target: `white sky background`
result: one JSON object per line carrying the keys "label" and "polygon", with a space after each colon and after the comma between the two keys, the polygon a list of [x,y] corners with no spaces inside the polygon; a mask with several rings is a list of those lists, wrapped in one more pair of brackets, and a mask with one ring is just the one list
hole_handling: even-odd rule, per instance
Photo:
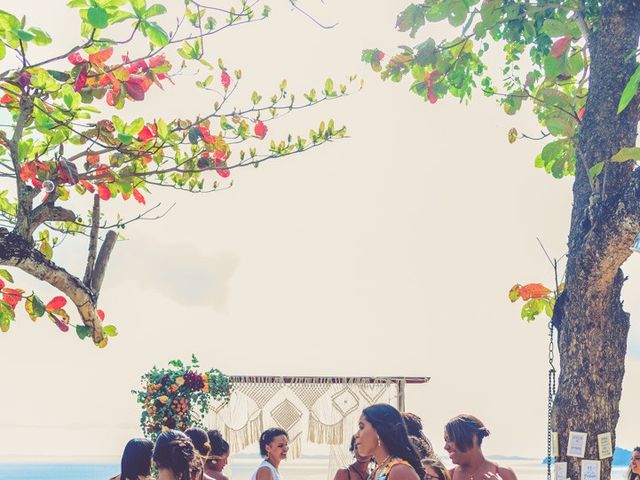
{"label": "white sky background", "polygon": [[[129,240],[116,245],[101,294],[101,306],[121,333],[102,351],[71,333],[64,335],[45,319],[33,324],[24,313],[0,341],[0,361],[4,367],[0,389],[0,451],[3,455],[38,457],[119,456],[127,439],[138,435],[139,408],[130,392],[148,368],[196,353],[205,367],[216,367],[229,374],[344,375],[431,375],[430,384],[408,389],[407,408],[422,416],[429,437],[441,448],[443,424],[454,415],[466,411],[482,418],[493,434],[485,443],[487,453],[543,457],[546,449],[547,333],[544,319],[530,325],[519,319],[519,306],[508,303],[507,291],[515,282],[552,281],[552,271],[535,239],[538,235],[553,256],[564,254],[570,207],[570,179],[557,181],[532,165],[542,143],[507,143],[506,132],[512,126],[536,135],[540,128],[525,114],[508,118],[492,100],[477,96],[469,107],[447,99],[432,107],[408,91],[409,84],[382,83],[360,60],[361,48],[378,47],[388,53],[411,39],[394,31],[395,17],[407,1],[307,2],[307,8],[324,23],[340,22],[336,28],[324,31],[288,7],[285,0],[274,0],[271,20],[228,31],[207,42],[211,62],[222,56],[230,69],[243,68],[245,91],[256,89],[268,97],[286,77],[290,93],[322,88],[327,75],[338,81],[355,72],[368,81],[363,92],[268,124],[275,139],[289,131],[305,133],[323,118],[349,125],[350,138],[305,154],[233,172],[234,188],[209,195],[190,195],[168,190],[154,190],[147,203],[177,204],[161,221],[133,223],[125,232]],[[626,306],[633,318],[617,443],[627,448],[638,444],[640,353],[638,282],[640,257],[634,255],[624,268],[631,278],[625,287]],[[40,54],[59,53],[74,39],[79,22],[62,0],[2,0],[2,7],[49,31],[57,42]],[[195,77],[187,76],[163,93],[154,87],[130,115],[191,117],[211,110],[215,98],[194,88]],[[81,274],[87,242],[69,238],[54,257]],[[110,200],[111,211],[125,208],[122,200]],[[29,289],[34,283],[16,274]]]}

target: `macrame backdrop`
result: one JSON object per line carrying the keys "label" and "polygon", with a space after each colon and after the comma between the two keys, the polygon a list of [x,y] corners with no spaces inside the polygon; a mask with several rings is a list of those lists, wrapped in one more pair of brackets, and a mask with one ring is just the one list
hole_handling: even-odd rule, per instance
{"label": "macrame backdrop", "polygon": [[279,427],[288,431],[290,440],[289,458],[297,458],[302,452],[303,445],[307,442],[330,445],[329,473],[331,477],[336,469],[352,462],[348,449],[352,435],[356,431],[359,417],[363,408],[374,403],[398,404],[397,384],[387,379],[293,377],[287,384],[282,377],[231,377],[233,389],[228,404],[213,404],[205,423],[221,431],[230,445],[232,452],[238,452],[253,444],[257,443],[261,432],[266,428]]}

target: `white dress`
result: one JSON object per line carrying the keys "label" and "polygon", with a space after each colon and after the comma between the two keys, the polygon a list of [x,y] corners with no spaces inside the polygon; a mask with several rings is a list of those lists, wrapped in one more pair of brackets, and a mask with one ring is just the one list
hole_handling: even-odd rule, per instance
{"label": "white dress", "polygon": [[257,480],[257,472],[260,468],[265,467],[269,468],[271,472],[272,480],[281,480],[281,479],[278,472],[274,466],[266,460],[263,460],[256,471],[256,472],[253,473],[251,480]]}

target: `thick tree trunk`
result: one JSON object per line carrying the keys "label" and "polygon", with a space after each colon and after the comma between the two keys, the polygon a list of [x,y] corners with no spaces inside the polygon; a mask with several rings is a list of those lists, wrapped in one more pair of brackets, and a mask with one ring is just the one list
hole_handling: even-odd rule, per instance
{"label": "thick tree trunk", "polygon": [[[589,94],[584,117],[577,140],[577,167],[573,190],[574,200],[571,220],[565,290],[559,299],[554,314],[554,323],[558,329],[558,342],[561,369],[558,390],[553,409],[552,428],[559,433],[559,460],[568,462],[568,477],[579,480],[581,470],[580,458],[566,456],[569,431],[588,433],[585,459],[599,460],[597,434],[611,432],[615,443],[615,429],[618,421],[629,321],[629,315],[622,309],[621,290],[625,279],[620,267],[631,253],[629,248],[640,225],[636,179],[632,163],[606,164],[603,173],[591,184],[586,169],[598,162],[607,160],[622,148],[636,145],[639,103],[635,100],[621,115],[617,114],[618,99],[637,64],[633,53],[637,47],[640,34],[640,0],[610,0],[603,5],[599,24],[590,39],[591,64],[589,82]],[[601,479],[610,479],[611,458],[602,461]]]}

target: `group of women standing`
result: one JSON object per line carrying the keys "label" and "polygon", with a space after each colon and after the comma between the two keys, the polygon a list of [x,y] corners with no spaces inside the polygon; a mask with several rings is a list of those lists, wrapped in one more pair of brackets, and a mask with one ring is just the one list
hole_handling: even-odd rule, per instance
{"label": "group of women standing", "polygon": [[158,437],[155,444],[146,439],[132,439],[126,445],[122,457],[120,474],[110,480],[152,480],[151,473],[152,461],[157,471],[157,480],[229,480],[221,473],[229,457],[229,445],[217,430],[206,431],[196,428],[191,428],[184,432],[176,430],[165,430]]}
{"label": "group of women standing", "polygon": [[[498,465],[485,459],[481,449],[482,439],[489,435],[489,430],[477,418],[470,415],[460,415],[452,419],[445,427],[445,449],[455,467],[448,471],[435,455],[431,444],[423,433],[420,419],[412,414],[402,414],[393,406],[386,404],[376,404],[363,409],[358,424],[358,429],[351,442],[351,450],[356,461],[347,467],[337,471],[334,480],[517,480],[512,470]],[[216,430],[205,432],[201,429],[193,428],[184,432],[169,430],[161,432],[154,446],[149,440],[139,439],[130,441],[124,452],[120,474],[112,480],[149,480],[152,459],[157,470],[157,480],[228,480],[222,473],[229,454],[229,445]],[[271,428],[261,433],[259,447],[263,460],[250,480],[280,480],[279,467],[282,460],[286,459],[288,451],[288,434],[284,429]]]}

